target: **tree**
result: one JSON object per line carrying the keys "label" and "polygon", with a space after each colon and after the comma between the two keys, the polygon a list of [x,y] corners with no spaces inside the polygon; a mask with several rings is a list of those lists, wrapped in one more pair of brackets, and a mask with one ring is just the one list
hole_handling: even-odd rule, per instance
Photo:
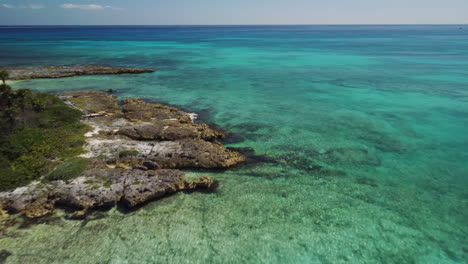
{"label": "tree", "polygon": [[2,71],[0,71],[0,78],[1,78],[4,85],[6,84],[6,80],[9,76],[9,72],[4,70]]}
{"label": "tree", "polygon": [[0,93],[6,93],[10,94],[12,90],[12,88],[8,85],[4,84],[0,84]]}

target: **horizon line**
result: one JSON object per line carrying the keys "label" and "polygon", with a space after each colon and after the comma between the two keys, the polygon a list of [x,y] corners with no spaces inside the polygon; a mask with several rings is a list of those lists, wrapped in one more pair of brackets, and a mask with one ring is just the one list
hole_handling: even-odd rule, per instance
{"label": "horizon line", "polygon": [[386,24],[382,24],[378,23],[374,24],[365,24],[357,23],[355,24],[95,24],[91,25],[81,24],[37,24],[33,25],[21,24],[11,25],[3,24],[5,25],[0,24],[0,27],[7,26],[25,26],[29,27],[36,26],[421,26],[428,25],[426,26],[435,25],[433,26],[442,25],[450,25],[459,26],[464,25],[468,26],[468,23],[457,23],[459,24],[447,23],[438,24],[422,23],[408,24],[404,23]]}

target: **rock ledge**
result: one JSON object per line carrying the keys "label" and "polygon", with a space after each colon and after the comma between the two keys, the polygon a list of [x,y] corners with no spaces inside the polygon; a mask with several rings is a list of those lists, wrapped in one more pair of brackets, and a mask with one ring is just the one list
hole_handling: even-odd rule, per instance
{"label": "rock ledge", "polygon": [[27,186],[0,193],[0,211],[11,213],[20,213],[28,218],[38,218],[52,213],[57,206],[65,207],[71,211],[69,218],[84,218],[93,209],[111,207],[119,203],[131,208],[135,208],[153,200],[181,191],[195,191],[214,192],[218,185],[217,181],[208,177],[201,177],[196,181],[188,182],[180,169],[189,168],[217,169],[229,167],[244,161],[245,157],[236,151],[225,148],[218,140],[224,137],[223,133],[192,120],[192,115],[177,108],[165,105],[148,103],[136,98],[125,99],[121,103],[113,96],[104,92],[90,91],[64,93],[59,97],[70,106],[83,111],[83,122],[92,128],[86,135],[85,153],[80,156],[89,159],[89,164],[86,169],[78,178],[67,181],[57,181],[46,183],[35,182]]}

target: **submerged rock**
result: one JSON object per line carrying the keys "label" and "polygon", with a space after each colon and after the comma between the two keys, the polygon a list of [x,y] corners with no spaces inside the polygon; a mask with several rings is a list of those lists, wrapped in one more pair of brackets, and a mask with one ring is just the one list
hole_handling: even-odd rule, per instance
{"label": "submerged rock", "polygon": [[331,164],[350,165],[354,166],[359,165],[378,166],[382,163],[376,153],[371,151],[364,148],[350,148],[337,148],[317,153],[317,157],[318,159],[326,162]]}
{"label": "submerged rock", "polygon": [[193,182],[188,184],[188,187],[186,187],[186,190],[192,191],[193,190],[203,190],[207,192],[214,192],[219,185],[219,182],[209,177],[203,176],[204,177],[200,177],[199,180]]}

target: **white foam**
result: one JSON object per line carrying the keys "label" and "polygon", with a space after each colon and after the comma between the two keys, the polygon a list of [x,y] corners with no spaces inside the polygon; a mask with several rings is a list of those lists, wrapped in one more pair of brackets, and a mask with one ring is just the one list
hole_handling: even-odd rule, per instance
{"label": "white foam", "polygon": [[198,114],[196,113],[187,113],[189,116],[192,122],[195,122],[196,119],[198,119]]}

